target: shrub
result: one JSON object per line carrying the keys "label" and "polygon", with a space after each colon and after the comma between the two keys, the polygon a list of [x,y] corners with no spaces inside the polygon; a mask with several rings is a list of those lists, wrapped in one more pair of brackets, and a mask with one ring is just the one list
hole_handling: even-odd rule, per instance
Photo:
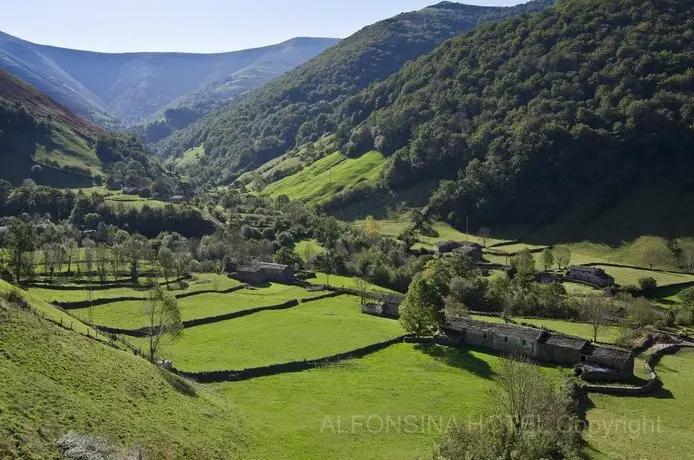
{"label": "shrub", "polygon": [[6,300],[11,304],[18,305],[24,307],[28,305],[21,293],[15,286],[8,291],[2,293],[2,297]]}
{"label": "shrub", "polygon": [[652,293],[657,287],[657,281],[652,277],[643,277],[638,280],[639,287],[643,293],[647,295]]}
{"label": "shrub", "polygon": [[679,296],[685,306],[694,306],[694,287],[690,287],[681,291],[679,294]]}
{"label": "shrub", "polygon": [[694,312],[691,310],[684,309],[677,312],[675,320],[678,326],[690,326],[694,325]]}

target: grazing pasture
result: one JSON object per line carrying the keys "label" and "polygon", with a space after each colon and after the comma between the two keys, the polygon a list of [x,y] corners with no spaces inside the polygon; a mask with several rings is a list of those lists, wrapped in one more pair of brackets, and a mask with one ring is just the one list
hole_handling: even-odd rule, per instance
{"label": "grazing pasture", "polygon": [[694,412],[694,395],[691,378],[694,373],[694,351],[682,351],[675,355],[666,355],[658,365],[656,369],[663,383],[663,388],[650,397],[619,397],[604,395],[590,394],[587,414],[588,428],[583,434],[588,444],[587,450],[591,457],[598,459],[635,458],[652,460],[663,459],[679,459],[694,458],[691,448],[694,444],[694,432],[691,428],[691,418],[684,415]]}
{"label": "grazing pasture", "polygon": [[[223,370],[247,368],[298,360],[319,358],[347,351],[392,338],[404,334],[398,322],[362,314],[358,297],[342,296],[303,304],[287,310],[262,312],[240,318],[187,329],[179,341],[171,341],[168,337],[162,340],[160,355],[173,361],[175,367],[187,371]],[[136,339],[132,341],[146,349],[146,339]]]}
{"label": "grazing pasture", "polygon": [[[464,349],[460,350],[432,345],[397,344],[360,359],[350,360],[303,372],[261,378],[240,382],[212,384],[211,388],[240,408],[250,426],[267,433],[267,439],[257,441],[249,455],[255,458],[310,458],[323,459],[430,458],[433,445],[453,422],[474,422],[488,403],[487,392],[492,386],[499,360],[496,356]],[[557,382],[567,371],[554,367],[543,367],[547,375]]]}

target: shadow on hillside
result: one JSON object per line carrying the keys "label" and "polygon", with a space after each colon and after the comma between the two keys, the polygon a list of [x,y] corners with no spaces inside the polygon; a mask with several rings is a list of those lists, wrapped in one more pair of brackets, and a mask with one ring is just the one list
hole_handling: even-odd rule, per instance
{"label": "shadow on hillside", "polygon": [[184,379],[172,373],[158,367],[159,372],[166,382],[176,391],[186,396],[193,397],[198,397],[195,387],[190,383]]}
{"label": "shadow on hillside", "polygon": [[430,356],[436,360],[449,366],[458,368],[472,373],[480,377],[487,379],[492,379],[495,374],[488,363],[470,353],[468,349],[456,348],[430,344],[418,344],[415,348]]}

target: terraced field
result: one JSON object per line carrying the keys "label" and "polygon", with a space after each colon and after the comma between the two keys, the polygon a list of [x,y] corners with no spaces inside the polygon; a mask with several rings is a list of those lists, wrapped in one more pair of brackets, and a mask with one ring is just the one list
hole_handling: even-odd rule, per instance
{"label": "terraced field", "polygon": [[[167,338],[163,340],[160,355],[173,361],[175,367],[187,371],[242,369],[298,360],[319,358],[347,351],[392,338],[404,334],[398,322],[361,314],[359,298],[342,296],[304,304],[288,310],[262,312],[232,320],[186,329],[181,339],[174,342]],[[146,350],[146,339],[136,339],[132,342]]]}
{"label": "terraced field", "polygon": [[[309,292],[302,288],[291,286],[273,284],[269,287],[250,289],[245,289],[226,294],[220,293],[209,293],[178,299],[183,321],[200,318],[211,317],[244,310],[256,307],[275,305],[296,299],[303,299],[320,295],[326,293],[321,291]],[[74,314],[83,319],[88,320],[98,325],[105,325],[118,328],[132,329],[147,326],[148,321],[144,311],[144,301],[123,301],[110,304],[73,310]]]}

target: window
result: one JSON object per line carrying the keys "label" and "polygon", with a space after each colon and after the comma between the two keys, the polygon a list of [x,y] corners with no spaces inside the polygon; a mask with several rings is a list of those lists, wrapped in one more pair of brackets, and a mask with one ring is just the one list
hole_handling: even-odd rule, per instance
{"label": "window", "polygon": [[527,344],[527,341],[524,339],[523,338],[522,344],[525,345]]}
{"label": "window", "polygon": [[508,337],[505,337],[505,342],[508,342]]}

